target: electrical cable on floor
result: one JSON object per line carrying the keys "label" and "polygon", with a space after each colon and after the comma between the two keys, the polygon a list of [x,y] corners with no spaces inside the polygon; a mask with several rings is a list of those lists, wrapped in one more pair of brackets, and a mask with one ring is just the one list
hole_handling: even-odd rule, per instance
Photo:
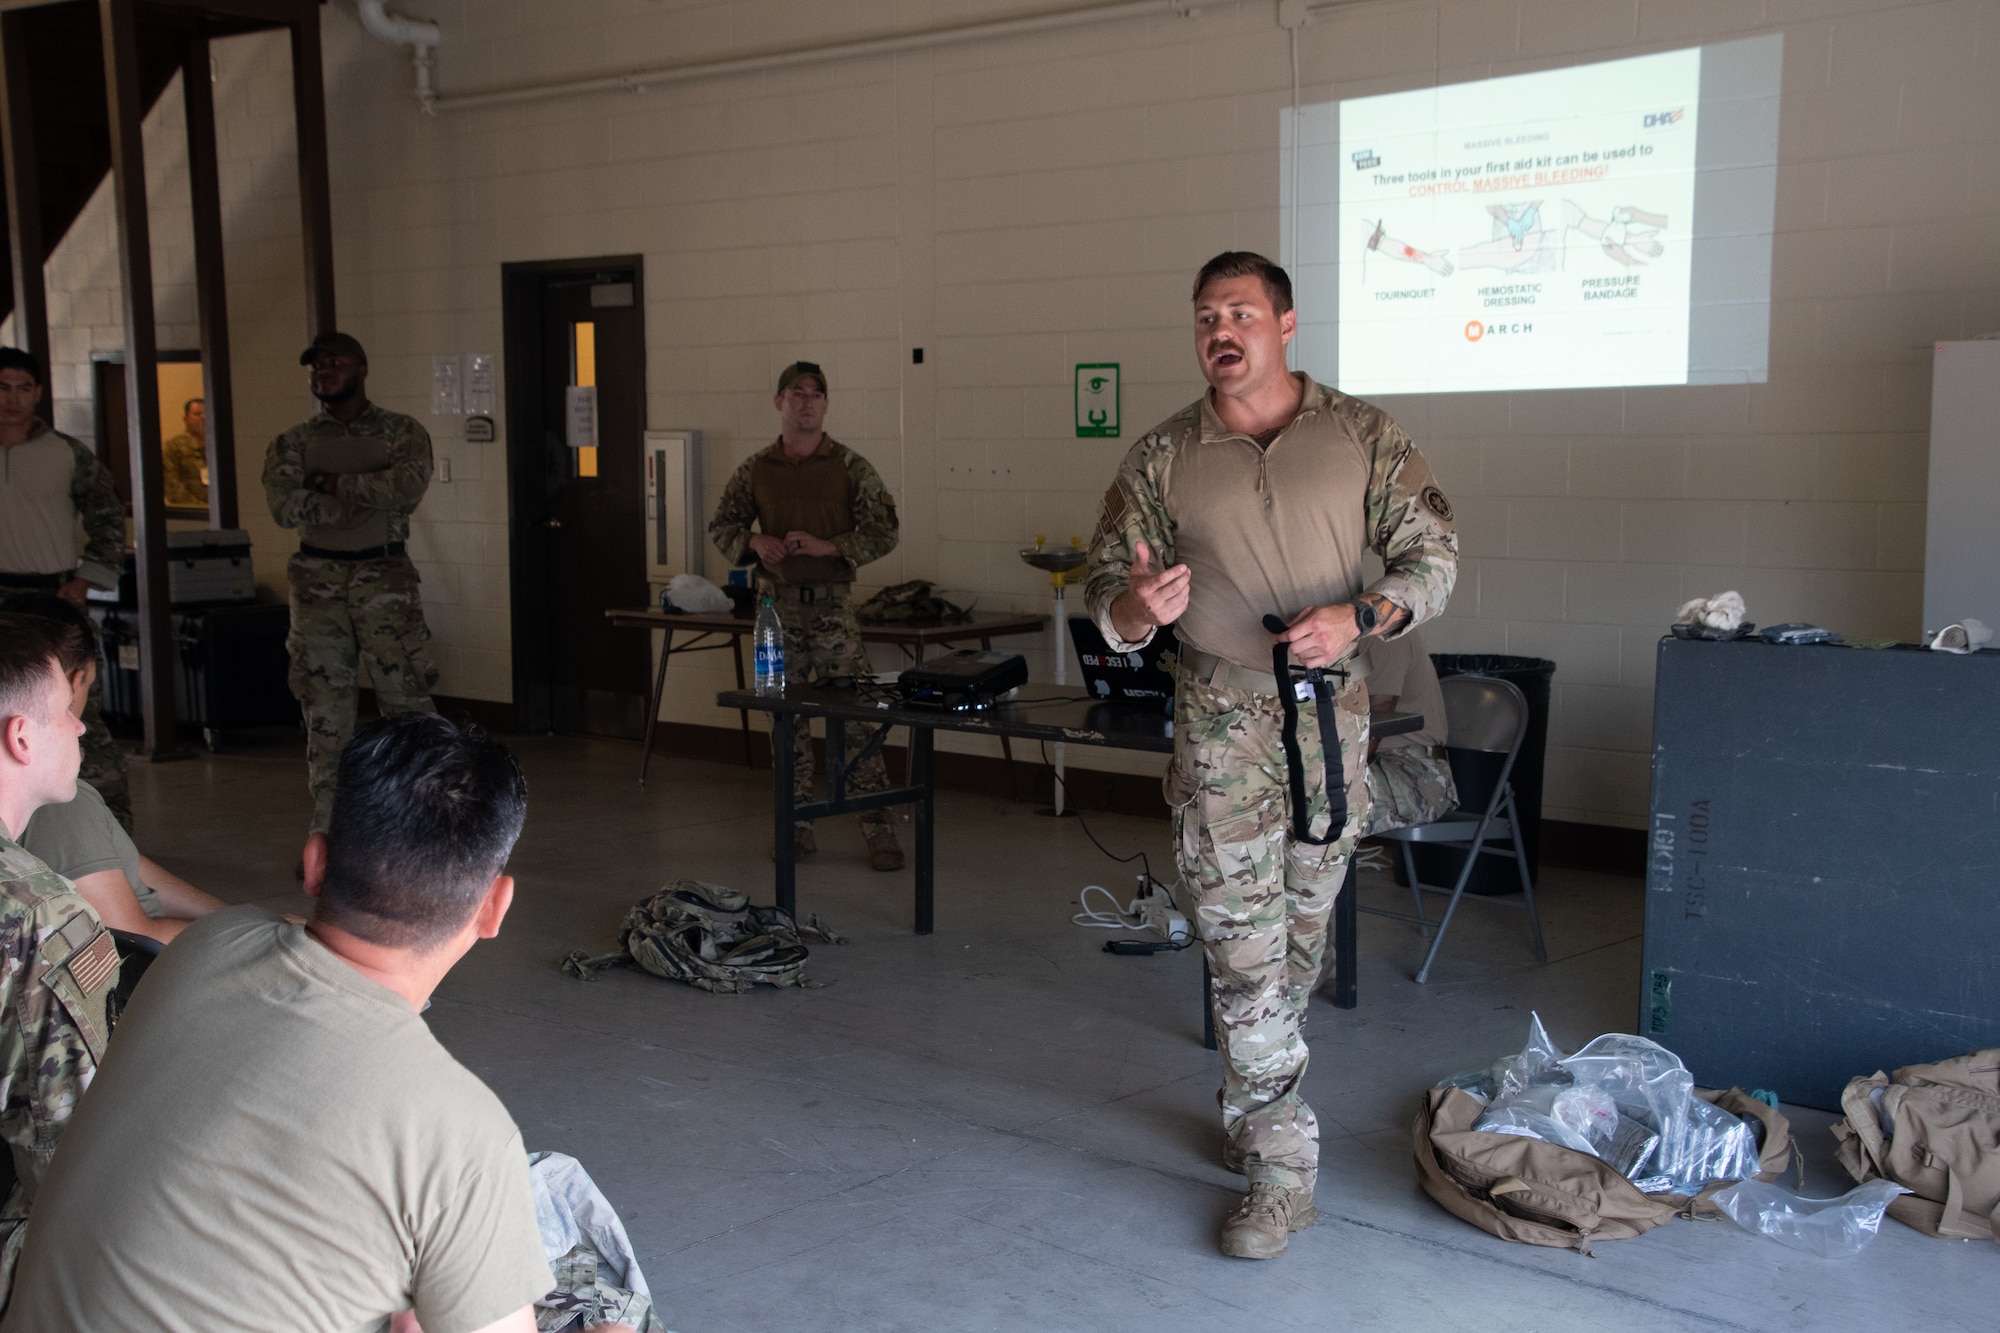
{"label": "electrical cable on floor", "polygon": [[[1167,886],[1151,874],[1149,858],[1143,850],[1128,856],[1119,856],[1111,852],[1096,836],[1083,814],[1082,808],[1072,802],[1070,807],[1075,808],[1079,822],[1092,844],[1104,855],[1115,863],[1128,864],[1136,860],[1142,864],[1144,882],[1150,887],[1158,887],[1164,891]],[[1055,782],[1062,787],[1065,798],[1070,797],[1064,775],[1055,772],[1053,763],[1048,756],[1046,741],[1038,742],[1044,766],[1050,769]]]}
{"label": "electrical cable on floor", "polygon": [[[1118,929],[1155,929],[1140,917],[1137,897],[1120,911],[1114,895],[1102,885],[1085,885],[1078,899],[1084,910],[1072,916],[1073,924],[1089,928]],[[1122,939],[1105,941],[1104,952],[1127,956],[1140,956],[1185,950],[1195,941],[1191,931],[1164,941]],[[1114,854],[1096,837],[1083,815],[1081,807],[1076,806],[1079,823],[1096,849],[1115,863],[1128,864],[1136,860],[1142,864],[1141,884],[1148,897],[1154,891],[1166,894],[1171,902],[1171,889],[1151,874],[1149,860],[1143,850],[1122,858]],[[1067,784],[1062,774],[1055,772],[1045,742],[1038,742],[1044,764],[1068,797]],[[1112,904],[1109,912],[1089,908],[1088,895],[1093,891],[1101,894]]]}

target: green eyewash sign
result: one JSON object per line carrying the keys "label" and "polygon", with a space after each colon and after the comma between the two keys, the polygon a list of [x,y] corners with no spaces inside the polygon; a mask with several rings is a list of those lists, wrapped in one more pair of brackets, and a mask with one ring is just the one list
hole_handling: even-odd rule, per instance
{"label": "green eyewash sign", "polygon": [[1121,434],[1120,415],[1120,368],[1118,363],[1078,363],[1075,368],[1075,431],[1078,438],[1116,438]]}

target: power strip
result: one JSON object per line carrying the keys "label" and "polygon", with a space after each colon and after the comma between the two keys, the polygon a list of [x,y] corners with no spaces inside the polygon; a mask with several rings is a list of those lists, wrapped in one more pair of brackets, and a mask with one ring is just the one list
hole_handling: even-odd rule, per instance
{"label": "power strip", "polygon": [[1133,905],[1145,927],[1155,930],[1168,941],[1177,944],[1189,941],[1191,934],[1187,918],[1177,910],[1170,895],[1163,889],[1136,900]]}

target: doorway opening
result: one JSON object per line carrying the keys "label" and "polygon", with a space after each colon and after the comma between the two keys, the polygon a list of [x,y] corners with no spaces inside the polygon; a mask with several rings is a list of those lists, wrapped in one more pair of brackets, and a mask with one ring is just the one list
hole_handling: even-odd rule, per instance
{"label": "doorway opening", "polygon": [[604,611],[647,605],[648,593],[644,522],[643,432],[646,417],[644,323],[640,256],[504,264],[503,268],[513,676],[517,724],[525,733],[564,732],[637,739],[645,734],[649,657],[647,636],[611,629]]}

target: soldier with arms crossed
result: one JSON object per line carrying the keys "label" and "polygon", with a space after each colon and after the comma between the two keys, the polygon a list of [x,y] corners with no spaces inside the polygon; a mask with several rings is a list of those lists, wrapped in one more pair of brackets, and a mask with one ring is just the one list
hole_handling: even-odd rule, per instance
{"label": "soldier with arms crossed", "polygon": [[361,660],[366,657],[382,713],[435,711],[430,695],[437,679],[419,592],[419,576],[405,549],[412,513],[424,496],[432,471],[431,439],[416,419],[372,405],[366,394],[367,356],[358,340],[338,332],[319,335],[299,358],[325,411],[275,438],[267,454],[262,478],[270,510],[280,526],[300,530],[300,548],[288,564],[291,609],[290,686],[302,709],[307,732],[309,783],[314,797],[313,832],[328,828],[339,754],[355,728]]}
{"label": "soldier with arms crossed", "polygon": [[[782,371],[774,401],[782,425],[779,439],[744,462],[730,478],[708,531],[715,545],[733,565],[757,564],[759,593],[773,595],[784,630],[787,681],[794,684],[831,676],[858,677],[870,672],[849,590],[857,567],[887,556],[898,543],[899,526],[894,503],[872,465],[822,430],[828,399],[826,377],[819,365],[801,361]],[[871,867],[882,872],[900,869],[905,861],[886,810],[870,810],[859,816]],[[798,801],[812,800],[813,760],[809,724],[802,718],[795,730],[794,787]],[[879,753],[849,771],[848,789],[856,795],[887,790],[891,784]],[[817,850],[811,823],[801,823],[794,832],[795,855]]]}
{"label": "soldier with arms crossed", "polygon": [[[1382,411],[1287,370],[1284,351],[1297,326],[1288,275],[1265,257],[1228,251],[1205,264],[1194,285],[1194,347],[1210,392],[1134,443],[1105,498],[1086,583],[1087,607],[1113,649],[1134,652],[1170,623],[1180,642],[1174,752],[1164,790],[1174,811],[1177,858],[1214,979],[1210,998],[1223,1058],[1224,1162],[1245,1172],[1250,1192],[1221,1228],[1224,1254],[1272,1258],[1316,1218],[1317,1123],[1301,1092],[1308,1054],[1301,1028],[1326,941],[1327,920],[1369,805],[1364,776],[1369,703],[1357,672],[1337,691],[1338,736],[1322,736],[1310,702],[1300,709],[1298,745],[1307,809],[1292,810],[1279,690],[1294,687],[1272,677],[1274,640],[1287,643],[1291,661],[1307,667],[1347,667],[1365,637],[1394,635],[1437,614],[1453,586],[1457,554],[1448,505],[1411,440]],[[1329,829],[1326,747],[1338,743],[1348,816],[1342,829]],[[1362,552],[1373,549],[1386,573],[1364,589]],[[1261,622],[1274,613],[1289,627],[1274,639]],[[1296,839],[1301,820],[1322,845]]]}

